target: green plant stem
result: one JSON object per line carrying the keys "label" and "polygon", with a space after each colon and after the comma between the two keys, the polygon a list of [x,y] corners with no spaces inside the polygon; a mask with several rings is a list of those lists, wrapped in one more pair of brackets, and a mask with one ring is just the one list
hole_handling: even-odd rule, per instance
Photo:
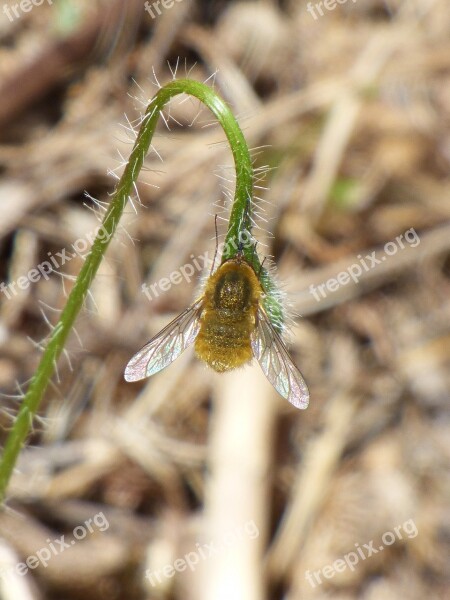
{"label": "green plant stem", "polygon": [[[98,234],[71,291],[59,320],[51,335],[6,441],[0,464],[0,501],[4,499],[7,486],[21,449],[26,440],[43,396],[54,372],[55,367],[76,318],[84,303],[87,293],[118,224],[151,143],[161,110],[172,97],[184,93],[196,97],[211,110],[223,128],[231,147],[236,169],[236,182],[235,197],[231,212],[225,247],[230,249],[224,259],[231,257],[234,248],[238,246],[240,231],[251,230],[250,200],[253,186],[253,175],[252,162],[245,139],[237,122],[226,103],[210,88],[204,84],[190,80],[184,79],[171,82],[160,89],[149,104],[128,162],[115,191],[113,198],[103,221],[101,234]],[[256,269],[260,267],[256,252],[248,251],[248,259]]]}

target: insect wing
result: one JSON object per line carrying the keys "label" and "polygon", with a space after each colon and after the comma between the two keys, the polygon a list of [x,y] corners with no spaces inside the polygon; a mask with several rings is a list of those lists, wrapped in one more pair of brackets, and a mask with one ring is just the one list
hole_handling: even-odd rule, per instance
{"label": "insect wing", "polygon": [[261,307],[258,310],[258,323],[251,340],[253,352],[267,378],[280,395],[287,399],[291,404],[300,409],[306,409],[309,403],[309,391],[302,375],[293,362],[290,356],[285,344],[270,322],[268,317]]}
{"label": "insect wing", "polygon": [[133,357],[129,362],[126,367],[124,375],[126,381],[136,381],[150,376],[162,370],[172,362],[189,346],[193,343],[199,331],[200,327],[199,319],[203,305],[203,298],[201,298],[192,305],[171,322],[153,338],[138,352]]}

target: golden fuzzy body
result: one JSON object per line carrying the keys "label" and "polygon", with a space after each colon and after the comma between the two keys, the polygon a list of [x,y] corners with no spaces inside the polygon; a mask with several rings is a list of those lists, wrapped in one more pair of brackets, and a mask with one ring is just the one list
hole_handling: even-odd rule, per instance
{"label": "golden fuzzy body", "polygon": [[239,258],[226,260],[208,280],[205,287],[203,311],[200,320],[200,329],[195,342],[195,351],[197,356],[218,372],[224,372],[241,366],[248,362],[252,359],[251,335],[256,326],[257,312],[262,291],[258,278],[251,266],[243,260]]}
{"label": "golden fuzzy body", "polygon": [[167,325],[133,356],[126,366],[124,376],[127,381],[136,381],[153,375],[165,368],[193,343],[197,356],[218,372],[223,372],[242,366],[255,357],[264,373],[277,392],[298,408],[307,408],[309,400],[309,391],[301,373],[293,362],[281,337],[264,309],[264,292],[258,277],[250,265],[240,253],[236,258],[226,260],[206,282],[203,295]]}

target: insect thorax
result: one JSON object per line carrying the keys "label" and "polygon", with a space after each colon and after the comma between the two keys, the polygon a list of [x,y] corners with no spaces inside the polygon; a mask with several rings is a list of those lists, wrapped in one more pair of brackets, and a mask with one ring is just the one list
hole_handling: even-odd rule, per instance
{"label": "insect thorax", "polygon": [[235,271],[231,271],[223,274],[218,280],[215,288],[212,300],[215,308],[220,311],[245,311],[252,305],[252,290],[250,282],[246,275]]}

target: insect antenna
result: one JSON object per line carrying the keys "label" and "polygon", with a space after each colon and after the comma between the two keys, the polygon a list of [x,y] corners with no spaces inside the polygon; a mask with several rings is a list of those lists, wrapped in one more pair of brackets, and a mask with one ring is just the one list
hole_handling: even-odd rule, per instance
{"label": "insect antenna", "polygon": [[216,242],[215,251],[211,267],[210,276],[211,276],[214,270],[215,261],[217,256],[218,250],[218,228],[217,224],[218,216],[216,212],[215,217],[215,223],[214,221],[215,227],[215,232]]}
{"label": "insect antenna", "polygon": [[[263,269],[264,262],[266,261],[267,257],[268,256],[265,256],[262,261],[259,270],[258,274],[258,278],[259,280]],[[256,243],[254,249],[256,253]]]}

